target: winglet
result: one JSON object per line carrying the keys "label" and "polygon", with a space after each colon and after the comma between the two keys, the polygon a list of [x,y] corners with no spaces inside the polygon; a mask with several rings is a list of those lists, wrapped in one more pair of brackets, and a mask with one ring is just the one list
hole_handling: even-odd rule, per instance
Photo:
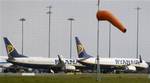
{"label": "winglet", "polygon": [[62,56],[58,55],[58,61],[59,59],[58,65],[61,66],[65,66],[65,64],[63,60],[62,61]]}
{"label": "winglet", "polygon": [[142,63],[142,58],[140,54],[139,57],[140,63]]}

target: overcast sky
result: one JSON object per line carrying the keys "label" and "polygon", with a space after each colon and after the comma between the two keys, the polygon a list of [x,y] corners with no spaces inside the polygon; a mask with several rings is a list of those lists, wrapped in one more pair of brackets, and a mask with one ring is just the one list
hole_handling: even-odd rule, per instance
{"label": "overcast sky", "polygon": [[[96,18],[97,6],[97,0],[0,0],[0,27],[1,43],[1,47],[0,54],[6,56],[6,53],[2,38],[4,36],[9,38],[20,54],[21,52],[21,22],[18,20],[23,17],[27,20],[24,23],[24,54],[28,56],[33,56],[48,57],[48,15],[45,13],[48,11],[47,6],[52,5],[51,24],[51,57],[57,57],[58,53],[69,59],[69,40],[70,22],[66,19],[72,17],[76,20],[73,23],[73,50],[72,48],[73,54],[73,58],[77,58],[77,54],[76,47],[74,37],[78,36],[81,41],[86,49],[87,53],[96,56],[96,38],[97,22]],[[139,47],[139,54],[141,54],[143,59],[150,62],[150,56],[149,58],[150,50],[150,39],[149,35],[150,27],[150,0],[101,0],[100,9],[105,9],[110,10],[113,14],[119,18],[127,29],[127,31],[125,34],[119,31],[119,30],[112,26],[112,41],[111,57],[125,57],[130,58],[128,57],[134,58],[136,55],[136,19],[137,21],[136,14],[136,7],[138,6],[142,8],[140,11],[140,16]],[[108,40],[109,24],[108,22],[100,22],[100,57],[108,57],[109,52],[108,48],[109,48]]]}

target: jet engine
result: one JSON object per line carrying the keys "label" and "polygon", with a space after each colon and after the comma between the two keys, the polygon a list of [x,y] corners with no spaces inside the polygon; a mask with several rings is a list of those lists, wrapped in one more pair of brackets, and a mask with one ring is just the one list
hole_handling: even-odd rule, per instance
{"label": "jet engine", "polygon": [[63,71],[75,71],[76,70],[75,66],[69,65],[65,65],[63,69],[65,70]]}
{"label": "jet engine", "polygon": [[136,67],[131,65],[127,66],[125,68],[126,71],[131,71],[135,72],[136,71]]}

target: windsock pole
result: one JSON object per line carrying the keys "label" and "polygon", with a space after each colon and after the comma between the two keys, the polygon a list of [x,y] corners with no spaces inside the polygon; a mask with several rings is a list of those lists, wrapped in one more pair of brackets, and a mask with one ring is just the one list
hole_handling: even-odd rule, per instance
{"label": "windsock pole", "polygon": [[[96,80],[99,81],[100,79],[100,75],[99,77],[100,71],[100,64],[99,51],[99,20],[97,20],[97,73]],[[100,0],[98,0],[98,10],[96,11],[99,11],[100,5]]]}

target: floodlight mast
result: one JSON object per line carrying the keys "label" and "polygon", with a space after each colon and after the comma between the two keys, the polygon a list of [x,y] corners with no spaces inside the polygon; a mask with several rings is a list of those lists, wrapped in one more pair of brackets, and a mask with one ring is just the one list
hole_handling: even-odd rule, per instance
{"label": "floodlight mast", "polygon": [[137,43],[136,47],[137,45],[136,50],[136,58],[139,58],[139,12],[141,8],[139,7],[136,8],[137,12],[137,40],[136,45]]}
{"label": "floodlight mast", "polygon": [[72,26],[73,28],[72,24],[75,19],[73,18],[68,18],[67,20],[71,21],[70,22],[70,59],[72,59]]}
{"label": "floodlight mast", "polygon": [[26,21],[26,19],[25,18],[21,18],[18,20],[22,22],[22,56],[24,53],[24,21]]}
{"label": "floodlight mast", "polygon": [[52,14],[51,10],[52,6],[50,6],[46,7],[50,10],[46,13],[49,15],[49,23],[48,36],[48,58],[50,58],[51,52],[51,12]]}

